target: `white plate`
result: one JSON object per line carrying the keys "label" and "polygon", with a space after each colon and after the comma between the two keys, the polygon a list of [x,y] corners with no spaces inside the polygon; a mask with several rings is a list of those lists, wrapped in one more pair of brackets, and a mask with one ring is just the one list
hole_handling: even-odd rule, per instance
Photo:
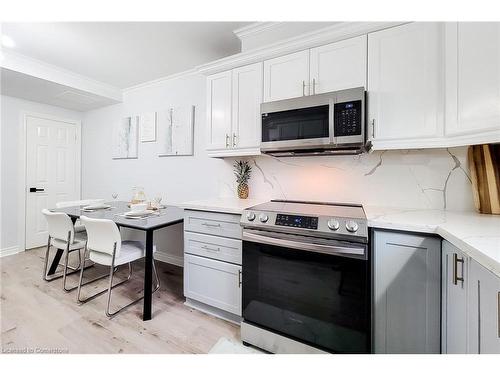
{"label": "white plate", "polygon": [[141,217],[149,215],[155,212],[152,210],[145,210],[143,211],[131,211],[124,213],[124,216],[131,217]]}
{"label": "white plate", "polygon": [[102,203],[96,203],[98,204],[93,204],[83,207],[83,210],[93,210],[106,209],[111,208],[111,205]]}

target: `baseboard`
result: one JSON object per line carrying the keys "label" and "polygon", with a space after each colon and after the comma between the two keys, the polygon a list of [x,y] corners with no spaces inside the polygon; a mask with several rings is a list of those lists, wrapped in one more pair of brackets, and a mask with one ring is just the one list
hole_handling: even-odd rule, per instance
{"label": "baseboard", "polygon": [[183,267],[184,263],[183,257],[167,254],[159,251],[155,253],[154,258],[159,261],[175,265],[181,267]]}
{"label": "baseboard", "polygon": [[239,325],[242,319],[241,317],[229,312],[224,311],[212,306],[207,305],[201,302],[188,298],[186,298],[185,305],[191,308],[193,308],[203,312],[228,321]]}
{"label": "baseboard", "polygon": [[4,248],[0,249],[0,257],[2,257],[16,254],[20,252],[18,246],[11,246],[13,247]]}

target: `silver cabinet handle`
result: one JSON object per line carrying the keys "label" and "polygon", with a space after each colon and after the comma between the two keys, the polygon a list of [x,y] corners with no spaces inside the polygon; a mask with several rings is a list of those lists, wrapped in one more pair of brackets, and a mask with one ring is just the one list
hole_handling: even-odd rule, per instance
{"label": "silver cabinet handle", "polygon": [[498,338],[500,338],[500,290],[497,295],[497,310],[498,330]]}
{"label": "silver cabinet handle", "polygon": [[241,288],[242,282],[242,271],[240,270],[238,270],[238,284],[239,288]]}
{"label": "silver cabinet handle", "polygon": [[372,119],[372,139],[376,138],[375,137],[375,119]]}
{"label": "silver cabinet handle", "polygon": [[220,252],[220,248],[212,248],[206,245],[202,245],[201,248],[205,250],[217,252]]}
{"label": "silver cabinet handle", "polygon": [[303,91],[302,95],[305,96],[305,89],[306,85],[304,79],[302,82],[302,93]]}
{"label": "silver cabinet handle", "polygon": [[236,139],[237,137],[235,133],[233,133],[233,147],[237,146],[236,145]]}
{"label": "silver cabinet handle", "polygon": [[[464,277],[464,258],[458,258],[457,254],[455,252],[453,255],[453,284],[456,285],[458,281],[461,281],[463,287],[464,280],[463,275]],[[458,277],[458,272],[457,267],[458,269],[458,263],[461,263],[461,277]]]}
{"label": "silver cabinet handle", "polygon": [[214,224],[206,223],[202,223],[202,225],[209,227],[221,227],[221,224]]}
{"label": "silver cabinet handle", "polygon": [[227,149],[228,146],[229,148],[229,136],[230,135],[226,134],[226,145],[225,143]]}
{"label": "silver cabinet handle", "polygon": [[314,77],[313,79],[312,88],[313,94],[314,96],[315,92],[316,81]]}

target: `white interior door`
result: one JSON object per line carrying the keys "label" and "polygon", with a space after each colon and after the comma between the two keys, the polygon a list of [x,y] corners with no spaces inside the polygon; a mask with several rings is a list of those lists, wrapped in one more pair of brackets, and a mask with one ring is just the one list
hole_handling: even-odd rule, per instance
{"label": "white interior door", "polygon": [[26,214],[25,245],[26,249],[42,246],[46,243],[48,234],[46,222],[40,211],[44,208],[53,208],[56,202],[79,199],[80,195],[80,124],[76,122],[69,122],[31,116],[26,116]]}

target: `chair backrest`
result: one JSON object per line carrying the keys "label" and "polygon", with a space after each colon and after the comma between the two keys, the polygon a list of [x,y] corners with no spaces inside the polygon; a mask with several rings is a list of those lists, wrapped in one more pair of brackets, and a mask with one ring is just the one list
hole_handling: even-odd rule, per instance
{"label": "chair backrest", "polygon": [[85,227],[87,234],[87,247],[90,251],[94,251],[111,255],[113,254],[114,245],[116,242],[116,251],[115,256],[118,257],[120,253],[121,245],[121,234],[116,224],[112,220],[91,218],[81,215],[80,220]]}
{"label": "chair backrest", "polygon": [[48,228],[49,236],[56,239],[61,240],[66,242],[68,239],[68,233],[70,233],[70,243],[72,243],[74,239],[74,227],[72,222],[70,218],[67,214],[59,212],[52,212],[46,209],[43,209],[42,212],[46,219],[48,224]]}
{"label": "chair backrest", "polygon": [[100,203],[105,201],[105,199],[86,199],[86,200],[66,201],[57,202],[56,204],[56,208],[76,207],[77,206],[86,206],[92,204]]}

